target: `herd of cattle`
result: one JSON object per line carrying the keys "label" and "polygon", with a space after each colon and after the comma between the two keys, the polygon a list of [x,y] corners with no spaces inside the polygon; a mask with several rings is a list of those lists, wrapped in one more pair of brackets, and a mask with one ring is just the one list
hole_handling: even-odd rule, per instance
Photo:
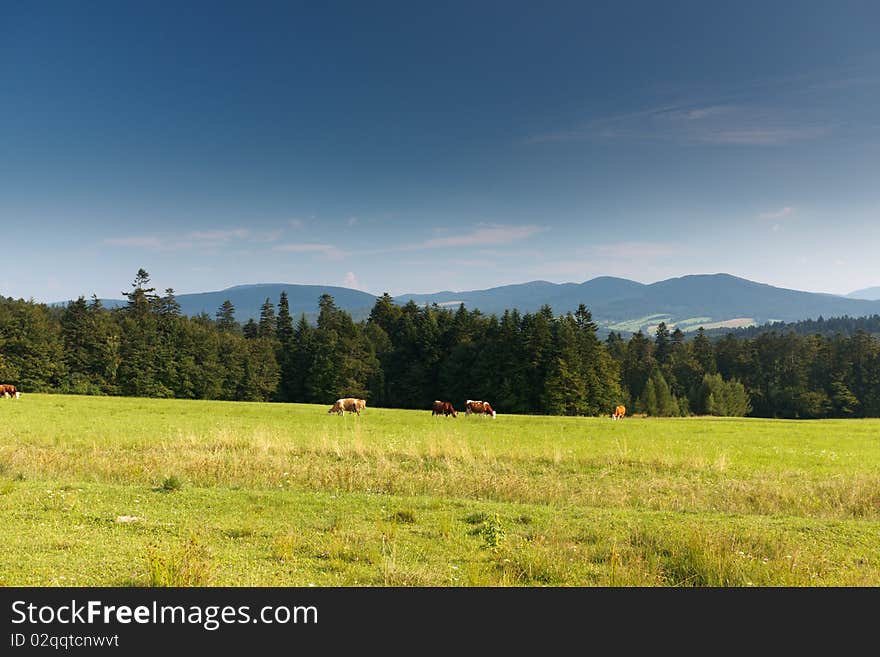
{"label": "herd of cattle", "polygon": [[[344,415],[346,411],[360,415],[360,411],[366,407],[366,400],[358,398],[339,398],[329,410],[328,414]],[[471,400],[467,400],[466,405],[466,415],[479,414],[496,418],[496,412],[488,402]],[[457,413],[451,402],[438,400],[433,403],[432,415],[440,415],[457,417]]]}
{"label": "herd of cattle", "polygon": [[[475,414],[496,418],[496,412],[488,402],[473,400],[467,400],[465,406],[466,417]],[[457,417],[457,413],[451,402],[438,400],[433,403],[432,416],[437,415],[450,416]]]}
{"label": "herd of cattle", "polygon": [[[358,398],[340,398],[333,405],[327,413],[332,414],[344,415],[346,411],[360,415],[360,411],[366,407],[366,400]],[[467,400],[465,406],[465,412],[467,416],[474,414],[496,418],[496,412],[489,402],[474,400]],[[457,417],[457,413],[451,402],[438,400],[433,403],[432,416],[439,415]],[[0,398],[7,398],[19,399],[21,394],[13,384],[0,384]],[[617,405],[611,417],[615,420],[625,417],[626,410],[623,405]]]}
{"label": "herd of cattle", "polygon": [[[339,398],[330,409],[327,414],[344,415],[346,411],[360,415],[360,411],[366,407],[366,400],[357,398]],[[465,406],[466,417],[474,414],[496,418],[496,412],[489,402],[476,400],[467,400]],[[450,401],[435,400],[432,407],[432,416],[448,416],[457,417],[457,412]],[[622,419],[627,411],[623,405],[617,405],[611,417],[615,420]]]}

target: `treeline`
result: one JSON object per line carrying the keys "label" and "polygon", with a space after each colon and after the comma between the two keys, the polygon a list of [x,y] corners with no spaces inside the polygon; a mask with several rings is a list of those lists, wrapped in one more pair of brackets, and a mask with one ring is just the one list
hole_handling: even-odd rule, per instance
{"label": "treeline", "polygon": [[782,333],[793,332],[801,336],[821,335],[827,337],[832,337],[839,334],[848,336],[852,336],[861,331],[876,337],[880,337],[880,315],[875,314],[869,316],[859,317],[841,316],[843,317],[809,319],[793,322],[775,322],[767,324],[734,329],[713,329],[707,332],[713,337],[720,337],[731,332],[738,338],[752,338],[765,333],[772,332]]}
{"label": "treeline", "polygon": [[140,269],[123,308],[105,310],[98,299],[81,298],[61,308],[0,297],[0,382],[14,383],[23,391],[208,399],[330,403],[343,396],[363,397],[373,406],[428,409],[435,399],[449,400],[460,409],[466,399],[488,399],[500,413],[608,415],[616,404],[624,403],[630,412],[664,416],[701,414],[804,418],[880,416],[880,341],[864,332],[829,337],[770,332],[747,339],[730,334],[713,342],[701,329],[692,339],[661,324],[651,337],[640,332],[627,339],[614,332],[602,342],[588,308],[556,317],[547,305],[534,314],[507,310],[501,317],[474,310],[398,305],[386,294],[377,299],[368,318],[357,323],[327,295],[321,296],[316,324],[291,317],[286,296],[264,302],[259,320],[238,323],[233,305],[226,301],[213,316],[183,317],[171,288],[160,295],[149,285],[149,274]]}

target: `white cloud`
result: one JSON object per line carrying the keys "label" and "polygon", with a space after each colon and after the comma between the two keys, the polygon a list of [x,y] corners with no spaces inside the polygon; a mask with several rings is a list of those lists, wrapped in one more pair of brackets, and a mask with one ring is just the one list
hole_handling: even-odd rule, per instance
{"label": "white cloud", "polygon": [[494,246],[508,244],[526,239],[547,229],[534,225],[515,226],[488,224],[480,224],[478,227],[456,235],[429,239],[419,244],[419,248],[440,248],[460,246]]}
{"label": "white cloud", "polygon": [[759,214],[758,217],[761,219],[781,219],[792,215],[795,211],[794,207],[787,206],[776,211],[772,211]]}
{"label": "white cloud", "polygon": [[779,127],[748,127],[737,129],[718,129],[706,131],[705,133],[693,136],[693,140],[708,143],[754,145],[777,145],[791,142],[817,139],[828,133],[829,129],[823,126]]}
{"label": "white cloud", "polygon": [[158,249],[162,248],[162,242],[158,237],[152,236],[135,236],[131,237],[109,238],[102,239],[102,243],[111,246],[134,247],[152,249]]}
{"label": "white cloud", "polygon": [[236,228],[238,229],[219,229],[203,231],[193,231],[187,236],[191,239],[200,242],[210,242],[214,243],[221,242],[226,242],[235,239],[242,239],[247,238],[250,234],[249,229]]}
{"label": "white cloud", "polygon": [[649,259],[665,258],[679,256],[685,251],[685,247],[679,244],[662,242],[650,242],[628,241],[591,246],[590,250],[600,256],[618,259],[630,258]]}
{"label": "white cloud", "polygon": [[725,106],[710,106],[681,111],[679,117],[685,120],[700,120],[702,119],[731,111],[732,108]]}
{"label": "white cloud", "polygon": [[288,221],[288,225],[293,228],[297,229],[301,229],[305,227],[305,223],[302,219],[294,218],[289,220]]}
{"label": "white cloud", "polygon": [[118,246],[167,251],[198,249],[212,249],[226,245],[234,241],[245,240],[252,242],[272,242],[280,238],[282,231],[278,230],[254,232],[245,228],[230,228],[192,231],[182,236],[165,234],[161,236],[139,236],[104,238],[101,243],[111,246]]}
{"label": "white cloud", "polygon": [[350,271],[346,273],[343,282],[343,286],[349,288],[353,289],[362,290],[363,289],[358,280],[356,276],[353,272]]}
{"label": "white cloud", "polygon": [[272,230],[267,230],[256,232],[251,235],[251,241],[260,243],[273,242],[278,240],[283,233],[283,229],[276,229]]}
{"label": "white cloud", "polygon": [[273,250],[282,252],[299,253],[319,253],[334,259],[344,257],[345,253],[332,244],[308,243],[289,243],[275,246]]}
{"label": "white cloud", "polygon": [[359,221],[358,217],[354,216],[351,217],[350,217],[346,220],[346,224],[349,226],[353,226],[358,225]]}
{"label": "white cloud", "polygon": [[658,140],[692,143],[742,145],[776,145],[799,141],[818,139],[829,132],[833,122],[808,111],[768,105],[722,105],[683,103],[597,118],[573,129],[544,133],[525,139],[526,143],[571,142],[589,140],[623,139]]}

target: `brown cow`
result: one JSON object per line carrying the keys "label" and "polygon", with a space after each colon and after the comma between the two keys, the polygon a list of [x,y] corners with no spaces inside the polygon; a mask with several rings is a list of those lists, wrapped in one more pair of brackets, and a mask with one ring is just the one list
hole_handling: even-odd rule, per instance
{"label": "brown cow", "polygon": [[494,419],[496,416],[496,412],[488,402],[471,400],[466,400],[466,415],[468,416],[473,413],[479,413],[486,416],[490,416]]}
{"label": "brown cow", "polygon": [[17,390],[15,385],[11,384],[0,384],[0,397],[4,398],[8,398],[19,399],[21,395],[20,391]]}
{"label": "brown cow", "polygon": [[614,410],[612,415],[612,419],[615,420],[622,419],[626,413],[626,409],[624,405],[617,405]]}
{"label": "brown cow", "polygon": [[438,400],[433,403],[432,416],[437,415],[444,415],[444,417],[451,415],[457,418],[457,414],[451,402]]}
{"label": "brown cow", "polygon": [[366,407],[366,400],[355,398],[339,398],[334,404],[328,412],[328,414],[336,413],[344,416],[345,411],[353,412],[360,416],[360,410]]}

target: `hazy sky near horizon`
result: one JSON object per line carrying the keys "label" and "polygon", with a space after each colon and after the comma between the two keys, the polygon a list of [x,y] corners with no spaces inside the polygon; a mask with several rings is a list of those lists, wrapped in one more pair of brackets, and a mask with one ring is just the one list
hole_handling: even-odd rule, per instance
{"label": "hazy sky near horizon", "polygon": [[694,273],[725,272],[773,285],[841,294],[880,283],[880,3],[872,2],[549,2],[10,3],[0,0],[0,251],[4,266],[0,294],[48,301],[84,296],[119,297],[143,266],[156,286],[187,293],[261,282],[345,285],[378,294],[483,288],[538,279],[566,283],[609,274],[646,282]]}

